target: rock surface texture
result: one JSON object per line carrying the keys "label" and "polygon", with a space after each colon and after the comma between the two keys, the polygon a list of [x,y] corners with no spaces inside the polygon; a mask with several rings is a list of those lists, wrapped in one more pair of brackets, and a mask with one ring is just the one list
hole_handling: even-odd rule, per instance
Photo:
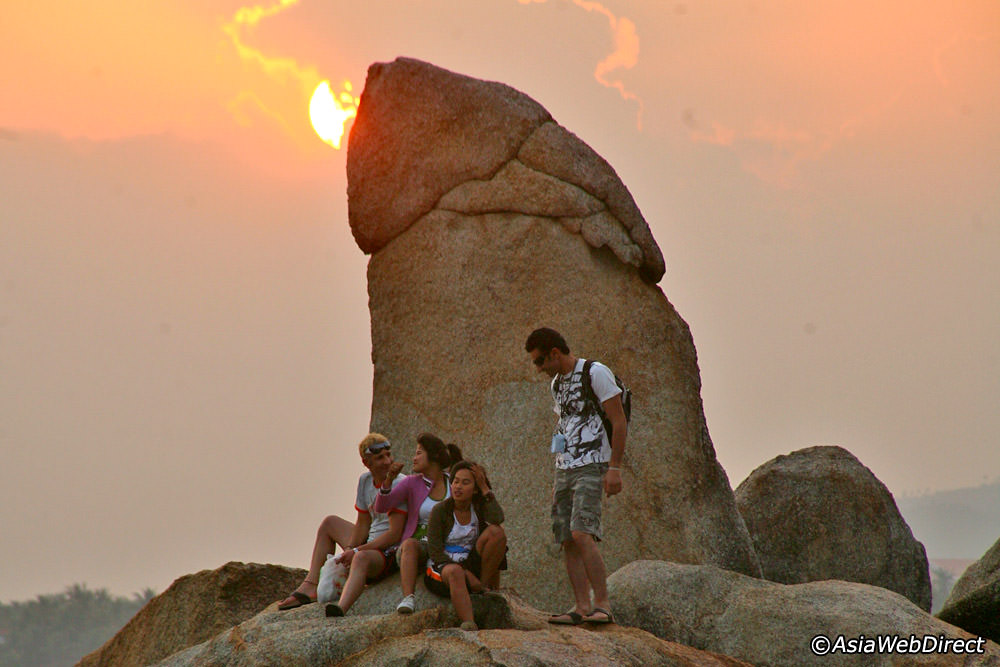
{"label": "rock surface texture", "polygon": [[1000,539],[986,553],[983,557],[966,570],[956,583],[938,617],[957,626],[1000,643]]}
{"label": "rock surface texture", "polygon": [[931,602],[928,563],[923,545],[916,539],[900,514],[888,489],[846,449],[832,446],[807,448],[776,458],[755,469],[736,490],[736,502],[751,536],[766,580],[789,584],[835,579],[881,586],[903,595],[925,610],[929,610]]}
{"label": "rock surface texture", "polygon": [[622,568],[609,578],[609,592],[619,623],[641,628],[661,638],[708,651],[728,655],[759,666],[858,665],[1000,665],[1000,645],[983,640],[981,653],[954,653],[954,649],[913,654],[897,652],[816,655],[811,648],[814,637],[821,635],[834,641],[840,635],[846,638],[899,636],[908,639],[929,637],[927,648],[943,647],[942,638],[966,641],[975,637],[926,613],[904,597],[880,587],[833,580],[792,585],[774,583],[709,566],[682,565],[659,561],[637,561]]}
{"label": "rock surface texture", "polygon": [[374,373],[371,428],[390,436],[398,456],[408,461],[417,433],[430,430],[485,465],[507,517],[511,573],[504,579],[535,605],[555,612],[570,601],[569,585],[551,536],[550,507],[553,463],[548,447],[555,422],[547,379],[535,372],[522,345],[537,326],[550,326],[564,333],[574,354],[606,362],[635,391],[625,464],[623,493],[605,502],[603,552],[609,571],[638,558],[668,558],[679,562],[708,563],[759,576],[759,565],[705,425],[696,353],[690,331],[655,283],[664,274],[663,258],[631,195],[605,160],[555,121],[535,101],[505,85],[471,79],[410,59],[372,65],[350,137],[347,163],[350,225],[361,249],[372,254],[368,270]]}
{"label": "rock surface texture", "polygon": [[[622,665],[735,666],[747,663],[661,640],[635,628],[608,626],[592,629],[549,626],[542,613],[524,604],[513,594],[492,594],[472,597],[479,632],[460,631],[451,605],[438,598],[435,605],[405,617],[398,614],[364,615],[353,608],[345,618],[326,618],[321,605],[310,605],[286,612],[277,612],[274,605],[247,621],[199,645],[184,650],[158,664],[165,666],[210,665],[441,665],[547,665],[586,666]],[[398,591],[398,579],[391,588],[386,580],[372,588]]]}
{"label": "rock surface texture", "polygon": [[215,570],[207,570],[179,578],[165,591],[151,600],[110,640],[97,650],[83,658],[79,665],[86,667],[121,665],[149,665],[192,645],[198,644],[258,614],[260,610],[283,598],[300,583],[307,573],[303,570],[280,566],[230,562]]}

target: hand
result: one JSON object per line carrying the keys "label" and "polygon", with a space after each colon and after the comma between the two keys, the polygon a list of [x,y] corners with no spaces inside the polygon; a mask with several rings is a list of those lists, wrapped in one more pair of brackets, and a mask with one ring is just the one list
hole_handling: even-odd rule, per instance
{"label": "hand", "polygon": [[344,551],[338,556],[336,557],[335,561],[344,565],[349,568],[355,554],[356,554],[356,550],[353,547]]}
{"label": "hand", "polygon": [[394,461],[390,466],[386,478],[382,484],[382,488],[391,488],[392,481],[395,479],[402,470],[403,466],[403,462]]}
{"label": "hand", "polygon": [[487,485],[485,472],[481,465],[475,463],[471,468],[477,486],[484,495],[490,491],[489,486]]}
{"label": "hand", "polygon": [[623,486],[621,472],[620,470],[615,470],[609,469],[604,476],[603,484],[606,495],[610,497],[622,491]]}

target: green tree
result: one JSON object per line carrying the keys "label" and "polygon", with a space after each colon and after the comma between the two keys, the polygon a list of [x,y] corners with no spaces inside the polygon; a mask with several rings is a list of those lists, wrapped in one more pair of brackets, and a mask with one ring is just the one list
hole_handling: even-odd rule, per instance
{"label": "green tree", "polygon": [[932,602],[931,613],[936,614],[942,609],[956,581],[956,577],[950,572],[941,567],[935,566],[930,569],[931,580]]}
{"label": "green tree", "polygon": [[85,655],[98,648],[131,619],[155,594],[150,588],[130,598],[112,597],[106,589],[94,590],[87,589],[85,584],[74,584],[60,594],[40,595],[34,600],[0,605],[0,667],[53,667],[75,664]]}

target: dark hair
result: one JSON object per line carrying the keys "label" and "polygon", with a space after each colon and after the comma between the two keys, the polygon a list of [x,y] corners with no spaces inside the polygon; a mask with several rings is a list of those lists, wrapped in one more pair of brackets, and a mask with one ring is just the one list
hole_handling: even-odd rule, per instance
{"label": "dark hair", "polygon": [[[464,469],[472,471],[473,466],[479,465],[472,461],[466,460],[463,459],[453,464],[450,469],[449,474],[449,478],[453,481],[457,472]],[[480,465],[479,467],[483,469],[486,485],[492,489],[492,485],[489,480],[484,468]],[[482,495],[477,484],[476,486],[473,497]],[[476,479],[473,472],[473,479]]]}
{"label": "dark hair", "polygon": [[553,348],[557,348],[564,354],[569,354],[569,348],[565,340],[560,333],[552,329],[543,327],[535,330],[529,335],[525,344],[525,351],[530,353],[533,350],[537,350],[542,353],[547,355]]}
{"label": "dark hair", "polygon": [[430,433],[425,432],[417,436],[417,441],[427,454],[429,461],[437,464],[443,470],[448,470],[449,466],[457,462],[462,461],[463,457],[461,450],[457,445],[450,443],[446,445],[441,439]]}

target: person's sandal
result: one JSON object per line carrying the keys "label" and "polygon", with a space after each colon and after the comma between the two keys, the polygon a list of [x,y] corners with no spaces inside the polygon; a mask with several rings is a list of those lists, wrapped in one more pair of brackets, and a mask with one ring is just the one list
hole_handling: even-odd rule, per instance
{"label": "person's sandal", "polygon": [[465,621],[459,626],[461,630],[468,631],[474,631],[472,632],[478,631],[478,627],[474,621]]}
{"label": "person's sandal", "polygon": [[553,615],[548,619],[548,623],[558,625],[570,625],[574,626],[579,625],[583,622],[583,616],[572,610],[559,614]]}
{"label": "person's sandal", "polygon": [[325,613],[326,617],[343,617],[345,614],[344,610],[336,603],[328,603],[325,608]]}
{"label": "person's sandal", "polygon": [[[613,615],[608,611],[599,607],[595,607],[590,613],[583,618],[584,622],[595,624],[611,624],[615,623]],[[592,618],[596,614],[604,614],[604,617],[600,618]]]}
{"label": "person's sandal", "polygon": [[311,598],[307,595],[299,591],[294,591],[278,606],[278,610],[282,611],[294,609],[302,606],[317,602],[316,598]]}

